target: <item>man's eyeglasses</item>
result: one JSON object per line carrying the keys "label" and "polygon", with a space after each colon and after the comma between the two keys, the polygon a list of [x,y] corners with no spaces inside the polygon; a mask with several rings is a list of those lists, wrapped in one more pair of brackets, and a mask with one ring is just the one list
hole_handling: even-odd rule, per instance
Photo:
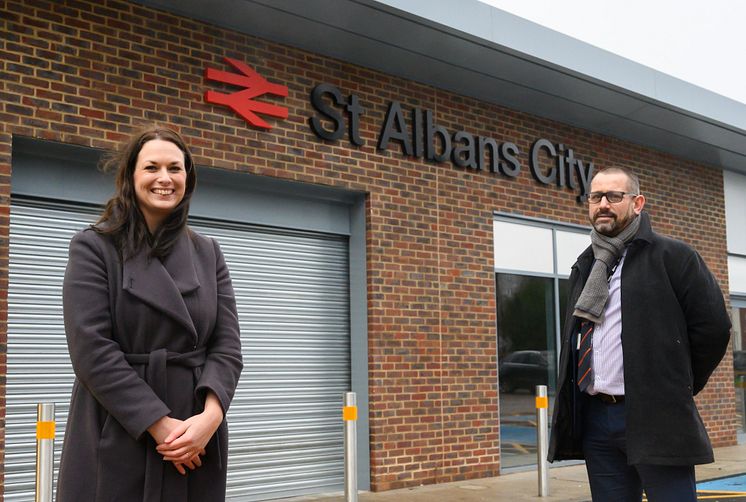
{"label": "man's eyeglasses", "polygon": [[621,191],[609,191],[607,192],[590,192],[587,197],[588,202],[594,204],[600,203],[603,197],[605,196],[608,202],[612,204],[619,203],[623,200],[624,196],[627,195],[635,197],[639,195]]}

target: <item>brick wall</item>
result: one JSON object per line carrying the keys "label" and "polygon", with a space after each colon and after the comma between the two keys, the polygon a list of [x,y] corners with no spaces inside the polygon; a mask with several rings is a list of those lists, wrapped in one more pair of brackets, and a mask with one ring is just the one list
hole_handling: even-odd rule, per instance
{"label": "brick wall", "polygon": [[[198,164],[367,192],[367,242],[370,422],[372,488],[377,490],[495,475],[499,472],[498,415],[492,210],[585,225],[586,209],[575,201],[576,192],[536,183],[528,169],[529,144],[540,136],[573,147],[577,156],[600,167],[621,163],[638,171],[656,229],[695,245],[728,291],[722,176],[717,170],[625,142],[230,31],[120,1],[86,1],[0,0],[0,249],[0,416],[5,416],[8,225],[12,135],[22,135],[99,148],[110,148],[141,124],[155,121],[173,125],[185,135]],[[522,171],[516,179],[403,156],[397,146],[381,153],[375,145],[390,100],[398,100],[407,111],[415,107],[433,110],[438,125],[518,144]],[[248,63],[268,79],[289,86],[287,121],[269,119],[275,128],[268,132],[253,129],[226,108],[203,103],[204,90],[221,86],[203,81],[205,66],[224,68],[224,55]],[[366,145],[354,148],[345,140],[324,143],[311,133],[307,118],[315,114],[308,101],[312,87],[324,81],[337,86],[345,95],[356,93],[365,109],[360,129]],[[731,353],[697,402],[716,446],[735,443],[735,418]]]}

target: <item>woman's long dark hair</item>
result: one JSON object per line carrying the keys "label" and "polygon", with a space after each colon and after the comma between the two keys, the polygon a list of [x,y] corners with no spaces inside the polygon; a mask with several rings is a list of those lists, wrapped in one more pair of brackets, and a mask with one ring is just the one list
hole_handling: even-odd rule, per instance
{"label": "woman's long dark hair", "polygon": [[[117,150],[104,158],[103,167],[105,171],[116,170],[115,195],[108,201],[102,214],[93,227],[98,233],[111,236],[123,259],[133,256],[146,245],[151,247],[150,256],[162,257],[167,255],[186,226],[189,209],[190,200],[196,184],[196,174],[192,158],[182,137],[176,132],[170,129],[154,125],[134,135]],[[151,235],[137,201],[134,183],[134,173],[138,156],[144,144],[155,139],[172,142],[183,152],[186,174],[185,192],[181,201],[165,219],[156,231]]]}

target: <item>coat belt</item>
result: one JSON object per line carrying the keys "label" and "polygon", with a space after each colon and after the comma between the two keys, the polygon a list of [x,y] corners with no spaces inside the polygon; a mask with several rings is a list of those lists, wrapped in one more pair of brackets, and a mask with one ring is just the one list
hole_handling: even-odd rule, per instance
{"label": "coat belt", "polygon": [[[135,354],[125,354],[125,359],[133,366],[145,365],[145,380],[159,398],[165,402],[167,390],[167,365],[173,365],[191,368],[202,367],[206,361],[206,347],[197,350],[185,353],[170,352],[163,348],[155,350],[149,353]],[[142,502],[160,502],[162,498],[162,485],[165,462],[155,448],[155,442],[150,438],[148,447],[146,448],[144,493]],[[186,477],[183,483],[183,489],[186,490]]]}

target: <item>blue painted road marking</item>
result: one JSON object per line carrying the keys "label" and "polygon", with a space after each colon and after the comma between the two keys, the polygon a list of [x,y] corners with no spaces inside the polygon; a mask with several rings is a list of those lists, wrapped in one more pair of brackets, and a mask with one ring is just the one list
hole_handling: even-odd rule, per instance
{"label": "blue painted road marking", "polygon": [[720,491],[746,493],[746,474],[742,474],[734,476],[700,483],[697,484],[697,490]]}
{"label": "blue painted road marking", "polygon": [[697,493],[698,501],[715,502],[746,502],[746,474],[740,474],[734,476],[698,483],[697,488]]}

